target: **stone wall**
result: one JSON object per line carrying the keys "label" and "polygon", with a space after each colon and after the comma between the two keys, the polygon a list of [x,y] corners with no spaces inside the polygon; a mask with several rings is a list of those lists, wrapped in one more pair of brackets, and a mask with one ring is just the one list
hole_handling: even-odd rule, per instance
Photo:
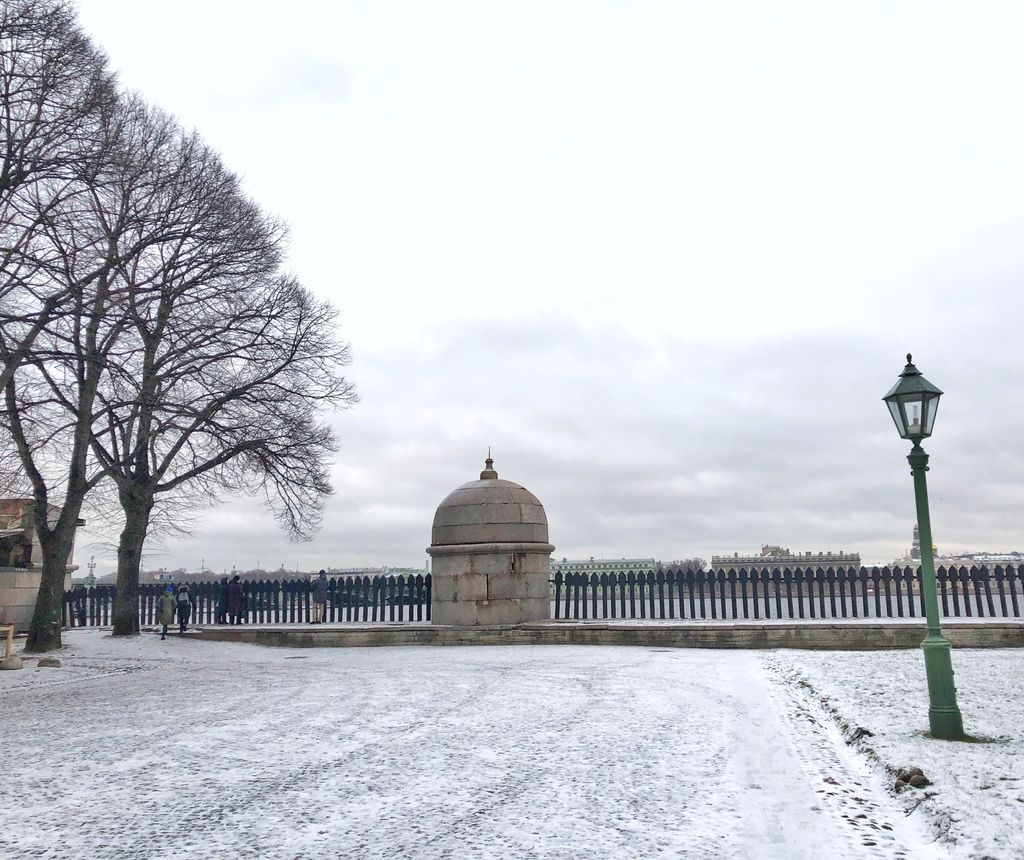
{"label": "stone wall", "polygon": [[[685,623],[677,624],[547,622],[530,624],[465,627],[447,627],[424,624],[291,628],[249,626],[206,628],[196,637],[207,640],[244,642],[283,647],[351,647],[417,645],[629,645],[647,647],[756,649],[867,650],[919,648],[925,632],[923,624],[901,623],[814,623],[784,624]],[[943,625],[943,633],[955,648],[1024,648],[1024,624],[1017,622],[960,622]]]}
{"label": "stone wall", "polygon": [[429,547],[428,551],[433,560],[431,573],[432,583],[431,618],[434,625],[508,625],[550,618],[550,555],[554,547],[543,543],[495,543]]}

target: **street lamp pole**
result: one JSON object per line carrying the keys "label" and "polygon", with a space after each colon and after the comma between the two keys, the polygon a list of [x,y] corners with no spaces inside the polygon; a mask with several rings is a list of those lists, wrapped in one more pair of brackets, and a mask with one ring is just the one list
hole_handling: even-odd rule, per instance
{"label": "street lamp pole", "polygon": [[950,643],[941,633],[926,478],[929,455],[916,443],[908,456],[914,482],[921,551],[921,572],[926,616],[927,632],[922,645],[930,699],[929,722],[932,736],[944,739],[958,739],[964,736],[962,717],[957,704]]}
{"label": "street lamp pole", "polygon": [[943,392],[926,380],[912,363],[912,356],[907,354],[907,364],[898,381],[884,398],[888,406],[901,437],[914,443],[908,458],[914,482],[921,555],[921,583],[924,599],[927,631],[922,646],[929,692],[929,723],[932,736],[943,739],[962,739],[964,735],[962,717],[957,704],[950,644],[941,634],[926,478],[929,458],[919,443],[931,435],[940,396]]}

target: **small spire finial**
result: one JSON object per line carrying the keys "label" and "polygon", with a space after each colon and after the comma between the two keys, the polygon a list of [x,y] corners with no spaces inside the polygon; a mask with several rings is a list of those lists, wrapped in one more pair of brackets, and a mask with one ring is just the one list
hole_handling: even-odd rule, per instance
{"label": "small spire finial", "polygon": [[908,353],[907,356],[907,362],[908,364],[912,363],[912,357],[911,353]]}
{"label": "small spire finial", "polygon": [[498,475],[496,471],[493,468],[493,460],[491,456],[491,449],[488,445],[488,455],[485,461],[485,469],[480,474],[480,480],[497,479]]}

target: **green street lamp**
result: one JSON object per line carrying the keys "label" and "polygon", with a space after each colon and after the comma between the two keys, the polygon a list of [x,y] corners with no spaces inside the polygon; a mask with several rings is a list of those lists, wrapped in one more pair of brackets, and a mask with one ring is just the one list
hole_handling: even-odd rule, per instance
{"label": "green street lamp", "polygon": [[926,613],[927,633],[922,645],[930,698],[929,720],[931,735],[943,739],[962,739],[964,735],[961,714],[957,705],[950,643],[941,635],[926,480],[929,458],[919,443],[931,435],[940,396],[943,392],[926,380],[912,363],[912,356],[907,354],[907,363],[898,381],[883,399],[887,404],[901,437],[914,443],[908,458],[914,481],[921,554],[921,578]]}

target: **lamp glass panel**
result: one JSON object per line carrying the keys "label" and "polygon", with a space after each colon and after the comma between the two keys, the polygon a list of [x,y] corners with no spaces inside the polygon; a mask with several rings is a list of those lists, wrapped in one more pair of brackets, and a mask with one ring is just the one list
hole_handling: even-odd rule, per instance
{"label": "lamp glass panel", "polygon": [[928,435],[925,423],[925,402],[923,394],[917,393],[900,397],[906,423],[906,434],[907,438],[923,437]]}
{"label": "lamp glass panel", "polygon": [[906,429],[898,403],[899,402],[895,399],[885,401],[890,411],[898,431],[901,437],[906,438]]}
{"label": "lamp glass panel", "polygon": [[926,435],[930,436],[932,432],[939,402],[939,395],[927,395],[925,414],[925,431]]}

